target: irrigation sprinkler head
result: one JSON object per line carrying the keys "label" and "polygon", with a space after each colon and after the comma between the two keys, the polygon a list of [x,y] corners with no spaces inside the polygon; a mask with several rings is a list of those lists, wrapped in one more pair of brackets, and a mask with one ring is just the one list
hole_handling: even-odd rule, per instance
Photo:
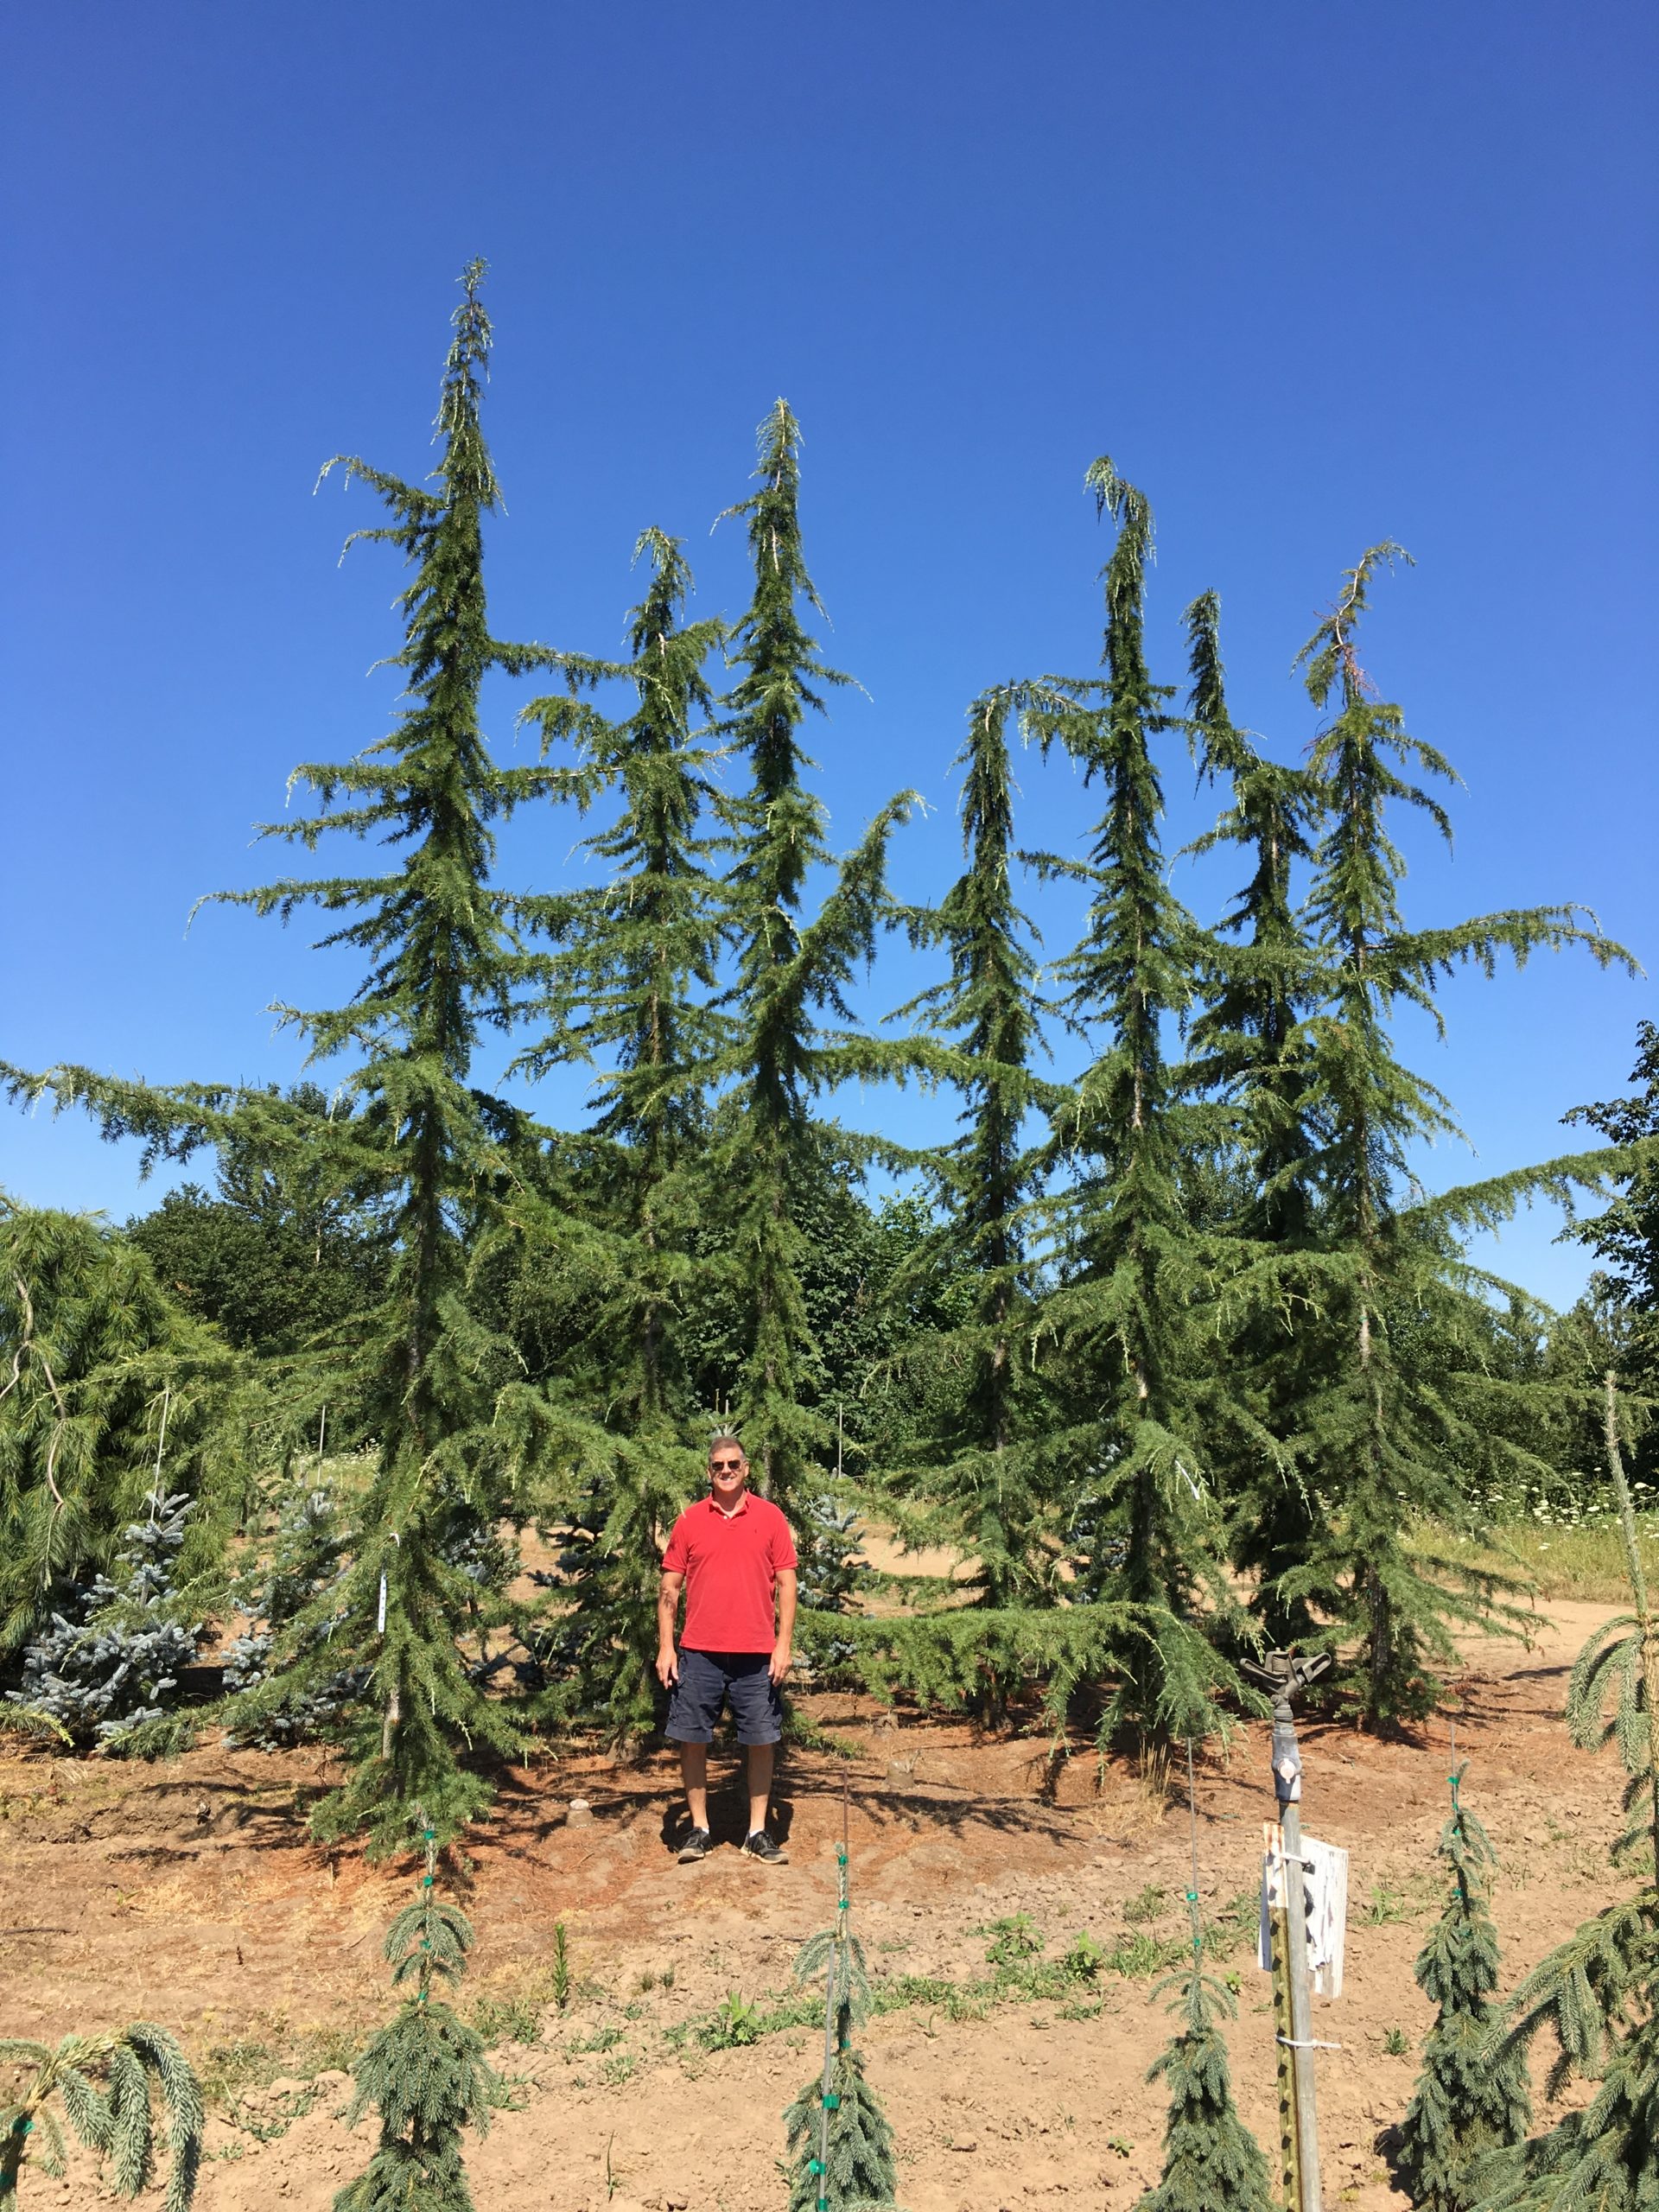
{"label": "irrigation sprinkler head", "polygon": [[1299,1654],[1290,1650],[1278,1649],[1267,1652],[1260,1662],[1242,1661],[1239,1670],[1268,1691],[1276,1701],[1290,1702],[1297,1694],[1309,1686],[1329,1669],[1333,1661],[1329,1652]]}

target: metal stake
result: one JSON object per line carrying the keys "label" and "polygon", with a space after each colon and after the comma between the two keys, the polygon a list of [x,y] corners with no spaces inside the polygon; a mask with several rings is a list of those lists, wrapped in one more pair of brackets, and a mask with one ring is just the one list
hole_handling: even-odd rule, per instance
{"label": "metal stake", "polygon": [[1284,1936],[1287,1984],[1289,2033],[1279,2031],[1280,2047],[1288,2046],[1294,2120],[1294,2171],[1286,2174],[1295,2188],[1295,2212],[1322,2212],[1308,1964],[1306,1901],[1300,1814],[1302,1771],[1291,1699],[1331,1664],[1326,1653],[1300,1658],[1287,1653],[1272,1653],[1262,1666],[1246,1663],[1245,1670],[1269,1689],[1273,1696],[1272,1764],[1282,1843],[1281,1864],[1285,1896]]}

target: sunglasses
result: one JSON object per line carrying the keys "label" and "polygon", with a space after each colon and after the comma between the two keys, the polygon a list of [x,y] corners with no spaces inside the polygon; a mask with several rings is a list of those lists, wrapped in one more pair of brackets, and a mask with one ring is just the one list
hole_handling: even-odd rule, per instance
{"label": "sunglasses", "polygon": [[728,1459],[711,1459],[709,1463],[711,1471],[734,1471],[741,1469],[744,1463],[741,1457]]}

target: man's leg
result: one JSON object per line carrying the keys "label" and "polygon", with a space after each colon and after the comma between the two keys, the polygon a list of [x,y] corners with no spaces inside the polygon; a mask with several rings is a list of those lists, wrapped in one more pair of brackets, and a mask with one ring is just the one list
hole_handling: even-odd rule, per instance
{"label": "man's leg", "polygon": [[[682,1742],[679,1746],[683,1782],[693,1828],[707,1830],[709,1827],[707,1796],[707,1770],[709,1746],[706,1743]],[[770,1776],[770,1762],[768,1758],[768,1783]]]}
{"label": "man's leg", "polygon": [[774,1766],[775,1745],[770,1743],[747,1745],[747,1773],[749,1796],[748,1834],[753,1834],[766,1829]]}
{"label": "man's leg", "polygon": [[667,1725],[668,1737],[678,1745],[683,1780],[691,1821],[691,1832],[679,1849],[682,1862],[705,1857],[709,1847],[708,1834],[707,1767],[709,1747],[720,1712],[722,1691],[721,1676],[712,1669],[705,1654],[683,1649]]}

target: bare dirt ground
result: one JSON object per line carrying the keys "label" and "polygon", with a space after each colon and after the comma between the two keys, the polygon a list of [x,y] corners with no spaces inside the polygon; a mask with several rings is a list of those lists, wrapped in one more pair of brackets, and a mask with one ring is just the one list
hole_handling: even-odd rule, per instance
{"label": "bare dirt ground", "polygon": [[[804,1701],[858,1755],[790,1754],[779,1801],[791,1865],[768,1871],[727,1850],[689,1870],[669,1854],[671,1767],[660,1755],[638,1769],[576,1758],[521,1771],[471,1848],[467,1904],[478,1936],[462,2009],[480,2006],[512,2099],[467,2162],[479,2211],[760,2212],[785,2202],[780,2110],[817,2069],[812,2030],[773,2031],[748,2048],[709,2048],[699,2031],[731,1990],[763,2005],[783,1999],[796,1944],[832,1918],[844,1777],[849,1789],[855,1916],[878,1974],[985,1978],[988,1923],[1027,1913],[1055,1955],[1082,1928],[1109,1952],[1128,1936],[1180,1936],[1190,1841],[1186,1808],[1078,1756],[1045,1796],[1046,1739],[977,1739],[966,1726],[886,1720],[866,1703],[832,1695]],[[177,2028],[205,2072],[214,2111],[198,2202],[204,2212],[321,2212],[368,2155],[373,2125],[342,2126],[348,2053],[391,2009],[379,1937],[413,1887],[408,1869],[376,1869],[306,1840],[302,1815],[320,1781],[318,1757],[205,1749],[153,1769],[16,1752],[0,1759],[0,2032],[55,2037],[146,2016]],[[967,2019],[926,2003],[876,2018],[861,2042],[898,2138],[905,2212],[1009,2212],[1041,2198],[1126,2208],[1158,2173],[1164,2101],[1143,2075],[1169,2030],[1148,1979],[1108,1972],[1074,2001],[1002,2001]],[[1432,1850],[1448,1803],[1445,1722],[1409,1741],[1374,1742],[1334,1725],[1305,1728],[1306,1828],[1351,1853],[1347,1988],[1337,2004],[1316,2002],[1320,2111],[1327,2202],[1369,2209],[1399,2204],[1375,2139],[1404,2111],[1428,2013],[1410,1973],[1441,1891]],[[1457,1745],[1503,1865],[1496,1899],[1509,1985],[1617,1889],[1605,1859],[1619,1793],[1611,1763],[1572,1751],[1559,1715],[1570,1659],[1606,1607],[1554,1602],[1532,1649],[1482,1640],[1468,1647]],[[1265,1726],[1254,1723],[1198,1774],[1198,1850],[1205,1909],[1213,1914],[1258,1880],[1261,1819],[1272,1811]],[[1239,1948],[1240,2018],[1230,2034],[1238,2102],[1276,2165],[1274,2048],[1266,1978]],[[27,2173],[23,2204],[78,2207],[105,2201],[95,2165],[82,2160],[62,2183]],[[563,2011],[550,1998],[550,1931],[568,1927],[578,1987]],[[728,1844],[741,1830],[740,1799],[722,1783],[715,1829]],[[592,1824],[565,1823],[575,1796],[592,1802]]]}

